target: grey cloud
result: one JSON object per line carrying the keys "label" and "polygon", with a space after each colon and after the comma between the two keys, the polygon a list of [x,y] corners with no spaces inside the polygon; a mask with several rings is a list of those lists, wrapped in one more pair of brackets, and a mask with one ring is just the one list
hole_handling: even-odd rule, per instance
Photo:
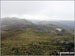
{"label": "grey cloud", "polygon": [[60,18],[66,19],[69,20],[67,19],[72,19],[73,21],[74,17],[74,1],[2,1],[1,4],[1,15],[2,17],[16,14],[23,15],[21,14],[26,14],[35,15],[33,16],[37,15],[48,16],[49,17],[56,16]]}

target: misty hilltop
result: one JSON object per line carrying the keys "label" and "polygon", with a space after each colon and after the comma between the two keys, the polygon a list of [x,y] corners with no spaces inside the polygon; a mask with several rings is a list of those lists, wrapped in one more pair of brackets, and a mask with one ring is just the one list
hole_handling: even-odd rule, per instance
{"label": "misty hilltop", "polygon": [[44,28],[41,26],[49,27],[47,28],[51,27],[55,28],[54,27],[56,28],[57,27],[64,28],[68,28],[73,30],[74,26],[74,22],[72,21],[39,21],[31,20],[33,21],[30,20],[22,19],[14,17],[11,18],[7,17],[6,18],[2,18],[1,20],[1,24],[2,30],[5,29],[9,28],[16,29],[17,28],[18,29],[22,29],[26,27],[31,27],[29,26],[33,27],[37,27],[38,26]]}
{"label": "misty hilltop", "polygon": [[4,30],[9,28],[10,29],[21,29],[27,25],[33,25],[33,23],[27,20],[23,19],[21,19],[14,17],[10,18],[8,17],[6,18],[2,18],[1,20],[1,24],[2,30]]}

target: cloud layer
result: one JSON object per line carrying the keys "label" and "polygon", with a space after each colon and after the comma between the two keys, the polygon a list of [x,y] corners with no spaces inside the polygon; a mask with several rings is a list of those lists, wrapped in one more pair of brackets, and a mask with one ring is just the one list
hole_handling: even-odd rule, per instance
{"label": "cloud layer", "polygon": [[53,20],[51,21],[56,20],[74,20],[74,1],[1,1],[1,17],[15,17],[24,18],[32,20],[36,19],[34,20]]}

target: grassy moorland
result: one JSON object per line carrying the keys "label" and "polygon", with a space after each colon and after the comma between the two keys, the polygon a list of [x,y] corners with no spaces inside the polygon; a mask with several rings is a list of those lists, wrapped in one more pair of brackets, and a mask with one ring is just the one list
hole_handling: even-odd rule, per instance
{"label": "grassy moorland", "polygon": [[[2,35],[1,46],[1,53],[4,55],[45,55],[58,54],[63,51],[63,52],[70,51],[74,51],[73,48],[74,50],[74,45],[73,41],[74,39],[73,35],[71,33],[67,33],[63,35],[57,35],[56,32],[42,32],[35,30],[37,29],[31,28],[26,28],[22,30],[16,30],[2,31]],[[68,43],[64,43],[64,41],[66,42],[70,42]]]}
{"label": "grassy moorland", "polygon": [[[4,55],[55,55],[60,53],[61,52],[70,52],[68,51],[73,52],[74,50],[74,34],[72,30],[70,30],[72,29],[66,26],[62,26],[61,24],[57,23],[56,22],[54,26],[54,21],[53,24],[51,24],[52,22],[39,22],[38,25],[34,23],[34,24],[31,22],[24,19],[12,18],[3,18],[1,24],[1,54]],[[58,28],[59,30],[63,29],[63,31],[60,31],[60,32],[56,30]]]}

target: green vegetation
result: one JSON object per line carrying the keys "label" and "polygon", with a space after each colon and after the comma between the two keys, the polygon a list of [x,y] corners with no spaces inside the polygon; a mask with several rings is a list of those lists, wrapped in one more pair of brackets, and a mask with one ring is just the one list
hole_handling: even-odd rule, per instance
{"label": "green vegetation", "polygon": [[2,32],[1,36],[2,34],[1,41],[1,51],[2,55],[47,55],[56,54],[54,55],[58,54],[63,51],[63,52],[68,51],[74,51],[74,42],[73,44],[74,40],[73,34],[69,33],[67,33],[63,35],[57,35],[55,31],[52,31],[52,33],[44,32],[36,31],[36,29],[32,28],[26,28],[22,30],[14,30],[2,31]]}

